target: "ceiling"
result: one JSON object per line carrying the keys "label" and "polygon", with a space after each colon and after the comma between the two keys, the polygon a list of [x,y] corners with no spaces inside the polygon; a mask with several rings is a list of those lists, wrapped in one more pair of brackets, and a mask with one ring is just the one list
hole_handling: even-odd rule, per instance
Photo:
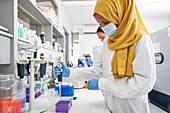
{"label": "ceiling", "polygon": [[[93,11],[97,0],[62,0],[68,14],[70,20],[72,24],[72,25],[76,26],[77,25],[88,25],[97,24],[94,18],[93,17]],[[170,0],[139,0],[135,0],[140,13],[143,19],[144,18],[151,18],[170,17]]]}

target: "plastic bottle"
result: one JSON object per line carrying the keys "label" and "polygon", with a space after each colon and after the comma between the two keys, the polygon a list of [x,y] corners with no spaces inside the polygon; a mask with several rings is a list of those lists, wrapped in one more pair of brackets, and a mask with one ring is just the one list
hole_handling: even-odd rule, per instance
{"label": "plastic bottle", "polygon": [[27,28],[25,26],[23,29],[22,38],[25,39],[26,39],[26,34]]}
{"label": "plastic bottle", "polygon": [[61,47],[59,42],[58,47],[58,51],[61,51]]}
{"label": "plastic bottle", "polygon": [[53,50],[54,48],[55,50],[55,39],[52,39]]}
{"label": "plastic bottle", "polygon": [[29,40],[30,35],[29,37],[30,33],[29,35],[29,29],[27,29],[26,34],[26,40]]}
{"label": "plastic bottle", "polygon": [[32,40],[31,35],[32,37],[32,31],[33,30],[29,29],[29,34],[28,35],[29,37],[28,38],[30,42]]}
{"label": "plastic bottle", "polygon": [[45,34],[45,32],[41,32],[40,37],[42,42],[40,43],[45,43],[46,39]]}
{"label": "plastic bottle", "polygon": [[36,45],[39,46],[41,45],[41,41],[40,37],[37,37],[36,41]]}
{"label": "plastic bottle", "polygon": [[24,54],[25,56],[25,51],[24,50],[20,50],[19,53],[19,59],[25,59]]}
{"label": "plastic bottle", "polygon": [[34,42],[35,44],[37,36],[36,34],[36,31],[34,30],[32,30],[32,35],[31,36],[32,40],[31,38],[32,42]]}
{"label": "plastic bottle", "polygon": [[20,36],[20,25],[19,21],[17,21],[18,33],[18,39]]}
{"label": "plastic bottle", "polygon": [[20,38],[22,38],[23,30],[23,24],[20,24]]}

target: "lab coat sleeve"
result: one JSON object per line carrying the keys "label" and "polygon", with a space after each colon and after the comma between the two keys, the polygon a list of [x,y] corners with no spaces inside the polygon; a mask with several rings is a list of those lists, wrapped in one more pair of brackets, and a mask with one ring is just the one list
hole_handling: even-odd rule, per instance
{"label": "lab coat sleeve", "polygon": [[134,98],[139,96],[144,95],[151,91],[155,83],[156,79],[156,68],[155,64],[154,53],[151,40],[149,36],[145,34],[141,38],[136,44],[135,49],[135,56],[134,60],[132,64],[133,66],[133,70],[134,76],[130,78],[131,77],[126,77],[119,79],[114,79],[114,78],[111,74],[108,78],[102,79],[99,80],[99,88],[106,91],[110,92],[113,95],[120,98]]}
{"label": "lab coat sleeve", "polygon": [[74,78],[80,81],[90,80],[91,79],[98,79],[102,77],[103,76],[102,65],[102,55],[100,51],[98,55],[98,57],[97,55],[95,62],[94,60],[94,65],[92,67],[88,67],[82,68],[84,67],[80,68],[70,68],[70,74],[69,78]]}

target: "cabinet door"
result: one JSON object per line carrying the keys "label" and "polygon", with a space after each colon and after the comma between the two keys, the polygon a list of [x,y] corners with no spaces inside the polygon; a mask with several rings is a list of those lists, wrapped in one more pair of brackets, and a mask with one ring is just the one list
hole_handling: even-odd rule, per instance
{"label": "cabinet door", "polygon": [[10,42],[11,44],[11,39],[7,37],[0,35],[0,64],[10,64],[10,55],[11,57],[10,53],[11,51],[10,52],[11,49],[10,44],[11,46]]}

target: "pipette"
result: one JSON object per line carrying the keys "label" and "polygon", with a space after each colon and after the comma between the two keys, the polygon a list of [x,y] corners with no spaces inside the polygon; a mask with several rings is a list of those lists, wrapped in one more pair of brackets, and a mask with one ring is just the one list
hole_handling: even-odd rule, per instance
{"label": "pipette", "polygon": [[60,99],[61,97],[61,91],[62,79],[62,70],[60,62],[59,64],[58,62],[55,68],[58,68],[60,72],[60,76],[59,74],[58,77],[59,89]]}

